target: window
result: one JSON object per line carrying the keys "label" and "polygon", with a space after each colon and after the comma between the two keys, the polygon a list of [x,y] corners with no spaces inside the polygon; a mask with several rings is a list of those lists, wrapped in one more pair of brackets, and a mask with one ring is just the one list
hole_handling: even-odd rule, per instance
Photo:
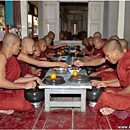
{"label": "window", "polygon": [[28,15],[28,31],[29,37],[32,37],[32,15]]}
{"label": "window", "polygon": [[32,35],[38,35],[38,17],[33,16],[33,20],[34,30],[34,34]]}

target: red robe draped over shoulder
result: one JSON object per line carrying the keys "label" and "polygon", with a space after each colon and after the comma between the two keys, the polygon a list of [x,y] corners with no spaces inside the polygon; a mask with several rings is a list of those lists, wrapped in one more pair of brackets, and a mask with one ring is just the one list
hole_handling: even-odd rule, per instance
{"label": "red robe draped over shoulder", "polygon": [[[24,94],[24,90],[12,90],[0,89],[0,110],[8,110],[23,111],[29,110],[34,106],[31,103],[26,100],[25,101]],[[12,82],[19,78],[20,77],[20,73],[21,71],[17,62],[15,58],[16,57],[11,56],[13,57],[10,57],[7,61],[7,63],[5,67],[6,71],[6,79]]]}
{"label": "red robe draped over shoulder", "polygon": [[28,75],[28,70],[29,66],[28,63],[25,62],[20,60],[17,60],[19,66],[21,70],[21,75],[19,76],[24,77],[27,73]]}
{"label": "red robe draped over shoulder", "polygon": [[92,51],[93,47],[94,46],[87,45],[89,46],[85,46],[85,47],[88,51]]}
{"label": "red robe draped over shoulder", "polygon": [[[97,103],[94,108],[96,110],[98,110],[102,108],[107,107],[112,108],[116,110],[125,110],[130,112],[130,94],[119,94],[115,93],[103,92],[99,98]],[[122,86],[125,88],[125,87],[129,86],[130,82],[130,52],[126,52],[119,61],[117,67],[117,72],[120,84]]]}
{"label": "red robe draped over shoulder", "polygon": [[97,55],[99,52],[101,55],[101,59],[103,57],[104,53],[103,54],[103,49],[102,48],[99,50],[98,50],[94,48],[94,54],[92,55]]}

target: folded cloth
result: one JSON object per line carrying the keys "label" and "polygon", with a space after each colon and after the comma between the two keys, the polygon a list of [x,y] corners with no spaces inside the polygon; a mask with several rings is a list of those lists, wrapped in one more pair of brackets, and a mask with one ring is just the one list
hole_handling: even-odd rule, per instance
{"label": "folded cloth", "polygon": [[124,120],[128,117],[130,117],[130,112],[124,111],[115,111],[111,114],[115,115],[119,118],[123,120]]}

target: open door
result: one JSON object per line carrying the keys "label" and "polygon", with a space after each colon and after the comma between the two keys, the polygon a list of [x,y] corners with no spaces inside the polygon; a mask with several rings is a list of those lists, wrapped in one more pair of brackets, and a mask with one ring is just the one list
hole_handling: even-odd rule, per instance
{"label": "open door", "polygon": [[93,36],[94,32],[99,31],[102,35],[103,33],[103,20],[104,10],[103,12],[104,8],[104,2],[89,2],[88,5],[88,36]]}
{"label": "open door", "polygon": [[59,2],[44,2],[43,5],[43,11],[44,15],[43,20],[44,18],[43,22],[44,20],[43,27],[44,25],[43,30],[43,34],[44,36],[47,35],[47,34],[49,31],[53,31],[55,34],[55,40],[59,40]]}

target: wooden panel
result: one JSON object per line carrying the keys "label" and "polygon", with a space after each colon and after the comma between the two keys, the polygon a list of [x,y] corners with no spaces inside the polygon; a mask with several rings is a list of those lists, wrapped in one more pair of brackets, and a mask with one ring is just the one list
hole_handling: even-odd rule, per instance
{"label": "wooden panel", "polygon": [[20,2],[21,1],[13,1],[13,23],[15,27],[20,27],[21,25],[21,14],[20,7],[21,9]]}

